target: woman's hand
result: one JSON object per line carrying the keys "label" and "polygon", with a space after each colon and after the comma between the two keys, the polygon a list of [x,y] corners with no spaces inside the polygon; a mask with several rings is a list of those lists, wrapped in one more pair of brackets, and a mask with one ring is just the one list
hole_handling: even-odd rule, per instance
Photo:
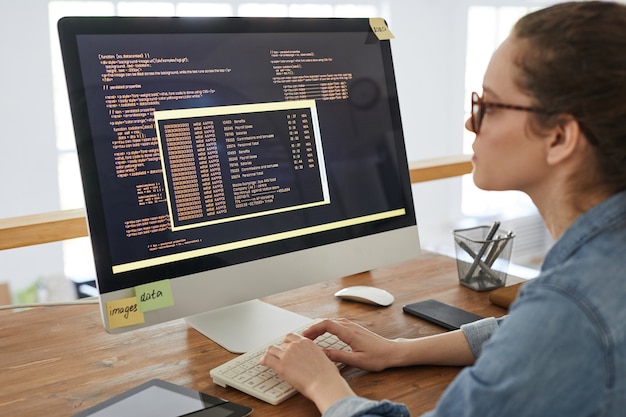
{"label": "woman's hand", "polygon": [[347,319],[327,319],[313,325],[302,333],[302,335],[312,340],[321,335],[328,332],[333,334],[350,346],[352,352],[332,349],[324,349],[325,353],[331,361],[371,371],[379,371],[392,366],[398,366],[391,361],[398,356],[395,351],[398,344],[396,341],[390,340],[378,335]]}
{"label": "woman's hand", "polygon": [[370,331],[357,324],[345,319],[327,319],[313,325],[301,334],[313,340],[320,335],[326,332],[332,333],[351,347],[351,352],[332,349],[324,349],[325,353],[331,361],[371,371],[379,371],[387,368],[418,365],[426,365],[465,366],[474,363],[475,359],[464,334],[462,330],[451,331],[430,336],[413,339],[388,339]]}
{"label": "woman's hand", "polygon": [[329,360],[324,351],[310,339],[294,334],[288,334],[280,345],[270,346],[261,360],[260,364],[271,368],[286,381],[306,397],[312,400],[322,414],[332,404],[342,398],[355,395],[347,383],[340,374],[335,364]]}

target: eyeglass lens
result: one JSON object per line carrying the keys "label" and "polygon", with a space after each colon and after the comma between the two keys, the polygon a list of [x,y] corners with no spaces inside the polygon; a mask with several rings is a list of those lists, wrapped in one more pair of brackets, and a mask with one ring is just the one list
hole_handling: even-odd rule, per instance
{"label": "eyeglass lens", "polygon": [[481,124],[484,110],[483,109],[483,103],[479,95],[473,91],[471,101],[471,120],[472,128],[473,132],[477,134],[479,131]]}

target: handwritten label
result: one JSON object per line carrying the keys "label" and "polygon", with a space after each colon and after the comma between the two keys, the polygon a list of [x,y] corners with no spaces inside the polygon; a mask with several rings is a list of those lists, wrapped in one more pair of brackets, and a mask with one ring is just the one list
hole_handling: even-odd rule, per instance
{"label": "handwritten label", "polygon": [[370,18],[369,23],[370,21],[370,26],[372,30],[379,40],[386,40],[393,39],[394,35],[390,31],[384,19],[382,18]]}
{"label": "handwritten label", "polygon": [[136,296],[112,301],[106,303],[106,310],[108,322],[111,329],[129,326],[137,324],[144,323],[144,314],[139,310]]}
{"label": "handwritten label", "polygon": [[152,283],[140,285],[135,287],[136,298],[141,312],[146,312],[174,305],[174,301],[169,280],[162,280]]}

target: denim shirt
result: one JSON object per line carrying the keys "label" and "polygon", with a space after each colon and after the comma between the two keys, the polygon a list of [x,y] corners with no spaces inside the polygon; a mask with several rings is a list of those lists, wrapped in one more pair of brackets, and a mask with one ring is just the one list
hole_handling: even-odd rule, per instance
{"label": "denim shirt", "polygon": [[[609,417],[624,416],[626,408],[626,192],[621,192],[593,208],[578,218],[556,243],[546,256],[540,275],[525,285],[504,319],[485,319],[462,328],[477,359],[474,365],[464,368],[446,390],[434,410],[423,415],[428,417],[499,416],[547,416],[551,417],[596,416]],[[340,400],[328,409],[323,417],[350,416],[405,416],[409,413],[403,405],[385,401],[379,402],[353,397]]]}

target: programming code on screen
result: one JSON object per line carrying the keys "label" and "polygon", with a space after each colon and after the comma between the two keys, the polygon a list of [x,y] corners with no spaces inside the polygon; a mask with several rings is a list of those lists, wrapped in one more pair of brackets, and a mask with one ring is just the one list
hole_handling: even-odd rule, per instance
{"label": "programming code on screen", "polygon": [[407,203],[399,193],[388,192],[398,185],[398,152],[381,47],[362,32],[320,33],[265,33],[98,34],[78,35],[77,40],[97,174],[114,274],[209,255],[216,255],[202,262],[214,262],[216,266],[245,261],[247,256],[236,249],[272,242],[286,247],[267,247],[265,257],[316,243],[293,241],[294,237],[313,235],[321,231],[338,231],[336,236],[326,237],[318,244],[352,237],[352,233],[338,230],[405,216]]}

